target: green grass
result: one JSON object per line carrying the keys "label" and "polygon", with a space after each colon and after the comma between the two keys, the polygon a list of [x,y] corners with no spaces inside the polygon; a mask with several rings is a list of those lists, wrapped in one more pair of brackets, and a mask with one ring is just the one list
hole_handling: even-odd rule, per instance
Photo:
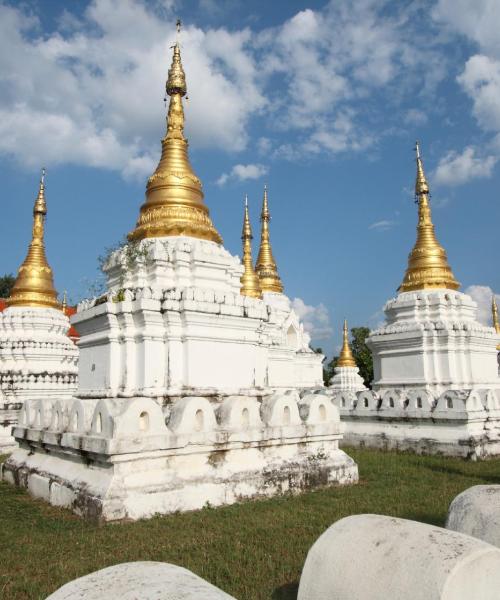
{"label": "green grass", "polygon": [[4,483],[0,483],[0,599],[42,599],[68,581],[107,566],[127,561],[146,560],[170,562],[184,566],[241,600],[254,599],[282,600],[295,598],[297,585],[307,551],[320,534],[335,521],[348,515],[363,513],[378,513],[443,525],[450,501],[461,491],[475,484],[500,483],[500,459],[477,463],[438,457],[421,457],[410,454],[349,449],[350,453],[359,464],[361,481],[357,486],[329,488],[293,497],[285,497],[162,517],[131,523],[118,523],[99,526],[81,520],[67,511],[51,507]]}

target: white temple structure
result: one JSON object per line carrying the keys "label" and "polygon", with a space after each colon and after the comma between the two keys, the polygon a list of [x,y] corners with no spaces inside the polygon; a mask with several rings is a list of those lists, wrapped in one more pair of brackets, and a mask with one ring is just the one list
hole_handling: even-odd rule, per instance
{"label": "white temple structure", "polygon": [[106,295],[82,302],[72,320],[80,334],[79,387],[75,399],[26,402],[15,435],[20,447],[3,466],[3,478],[56,505],[66,506],[83,515],[104,519],[137,518],[234,502],[240,499],[297,491],[323,485],[357,481],[357,464],[337,447],[342,434],[338,410],[327,395],[309,393],[322,385],[322,357],[309,349],[309,339],[283,290],[269,242],[269,214],[267,189],[263,198],[261,246],[255,269],[252,264],[250,220],[245,206],[243,234],[243,263],[225,249],[204,203],[201,183],[189,163],[182,98],[187,92],[179,44],[175,44],[166,87],[170,102],[160,161],[148,184],[136,228],[128,235],[128,244],[112,254],[105,266],[109,286]]}
{"label": "white temple structure", "polygon": [[415,190],[418,206],[417,241],[409,256],[408,268],[396,297],[388,301],[385,307],[386,324],[370,333],[367,344],[373,352],[374,370],[373,390],[359,393],[340,392],[334,397],[346,424],[346,442],[350,443],[415,449],[424,452],[436,452],[476,457],[500,453],[500,379],[498,373],[496,350],[499,336],[493,328],[484,326],[476,320],[477,306],[471,297],[461,292],[447,260],[446,252],[436,239],[431,214],[429,189],[417,143],[417,173]]}
{"label": "white temple structure", "polygon": [[358,368],[349,343],[347,321],[344,319],[343,334],[343,343],[337,364],[334,369],[334,375],[329,382],[329,390],[351,392],[356,392],[363,391],[367,389],[362,378],[359,374],[359,368]]}
{"label": "white temple structure", "polygon": [[45,194],[44,171],[34,207],[34,220],[32,238],[26,258],[20,268],[5,311],[0,314],[0,454],[8,452],[17,446],[11,434],[13,426],[17,424],[19,411],[27,400],[35,400],[47,398],[70,399],[77,389],[78,349],[67,336],[70,322],[57,298],[57,293],[54,288],[52,271],[46,259],[44,243],[44,223],[47,210]]}

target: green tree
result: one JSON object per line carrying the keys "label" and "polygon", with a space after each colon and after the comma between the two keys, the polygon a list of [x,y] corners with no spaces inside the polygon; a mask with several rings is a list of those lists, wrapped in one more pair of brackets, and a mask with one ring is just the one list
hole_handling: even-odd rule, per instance
{"label": "green tree", "polygon": [[0,298],[9,298],[11,290],[15,282],[15,277],[11,274],[6,274],[0,277]]}
{"label": "green tree", "polygon": [[[359,374],[363,379],[366,386],[370,389],[373,379],[373,361],[371,352],[366,344],[366,339],[371,331],[366,327],[353,327],[351,330],[351,339],[350,343],[353,356],[359,369]],[[323,371],[325,384],[326,386],[334,374],[334,370],[340,357],[336,355],[326,366]]]}

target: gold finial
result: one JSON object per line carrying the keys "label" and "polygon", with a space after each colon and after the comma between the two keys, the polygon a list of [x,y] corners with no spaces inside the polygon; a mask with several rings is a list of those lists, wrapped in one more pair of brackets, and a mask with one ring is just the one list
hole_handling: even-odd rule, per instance
{"label": "gold finial", "polygon": [[[493,295],[492,298],[492,314],[493,326],[495,329],[496,333],[500,335],[500,323],[497,304],[496,301],[495,295]],[[499,352],[500,350],[500,343],[499,343],[496,348]]]}
{"label": "gold finial", "polygon": [[269,210],[267,185],[265,185],[261,217],[261,241],[256,266],[256,271],[260,280],[260,285],[263,292],[283,293],[283,285],[279,276],[277,266],[271,249],[269,230],[269,222],[271,218]]}
{"label": "gold finial", "polygon": [[66,314],[67,306],[67,292],[65,289],[63,293],[63,298],[61,306],[62,308],[63,313]]}
{"label": "gold finial", "polygon": [[429,197],[429,187],[425,176],[418,141],[415,148],[416,152],[417,174],[415,188],[416,199],[418,206],[417,240],[413,249],[409,255],[408,266],[402,283],[398,289],[399,292],[404,292],[424,289],[439,288],[458,290],[460,286],[459,282],[456,280],[448,263],[446,252],[436,238],[432,221]]}
{"label": "gold finial", "polygon": [[495,296],[494,294],[492,297],[492,307],[493,327],[495,328],[496,332],[500,334],[500,324],[498,310],[498,309]]}
{"label": "gold finial", "polygon": [[47,209],[45,197],[45,169],[42,169],[38,195],[34,204],[32,238],[26,258],[19,269],[18,274],[7,303],[8,306],[46,307],[60,309],[60,305],[57,299],[57,293],[54,287],[52,271],[47,261],[44,244],[44,226]]}
{"label": "gold finial", "polygon": [[343,345],[340,354],[336,367],[348,367],[353,368],[357,367],[356,363],[351,350],[348,337],[348,329],[347,322],[348,321],[344,320],[343,331]]}
{"label": "gold finial", "polygon": [[243,248],[243,258],[244,272],[240,280],[242,285],[241,290],[242,295],[258,298],[262,298],[262,291],[260,285],[259,278],[255,271],[253,266],[252,255],[251,241],[253,238],[251,229],[248,206],[248,195],[245,196],[244,218],[242,234]]}
{"label": "gold finial", "polygon": [[[186,79],[182,64],[178,40],[173,47],[173,57],[166,84],[166,93],[170,98],[167,120],[167,134],[162,140],[162,152],[160,161],[154,173],[148,180],[146,188],[146,201],[141,207],[136,227],[128,236],[129,241],[153,237],[174,236],[184,235],[222,243],[222,239],[211,221],[208,209],[203,200],[202,184],[190,165],[188,154],[188,142],[184,136],[184,115],[182,99],[187,93]],[[180,20],[175,26],[180,32]]]}

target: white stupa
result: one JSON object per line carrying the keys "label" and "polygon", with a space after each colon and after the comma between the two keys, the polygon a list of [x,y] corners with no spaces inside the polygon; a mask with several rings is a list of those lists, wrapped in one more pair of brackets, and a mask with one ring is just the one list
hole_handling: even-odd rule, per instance
{"label": "white stupa", "polygon": [[70,398],[76,392],[78,349],[66,335],[71,325],[62,305],[57,301],[57,293],[54,288],[52,271],[46,259],[44,243],[44,222],[47,211],[45,196],[44,171],[42,173],[39,190],[34,207],[34,218],[32,238],[26,258],[20,268],[5,310],[0,315],[0,454],[10,451],[17,445],[11,434],[12,428],[17,423],[19,412],[25,401],[46,398]]}
{"label": "white stupa", "polygon": [[359,374],[359,369],[354,358],[349,342],[348,333],[347,321],[344,319],[343,334],[343,343],[337,364],[334,369],[334,375],[329,382],[329,389],[341,392],[357,392],[366,390],[363,379]]}
{"label": "white stupa", "polygon": [[415,191],[418,207],[417,241],[409,256],[408,268],[396,297],[388,301],[385,307],[386,323],[371,333],[366,343],[373,352],[374,372],[373,391],[361,392],[343,407],[339,395],[336,401],[346,422],[346,439],[350,443],[415,449],[424,452],[436,452],[476,457],[500,453],[500,380],[497,367],[496,348],[498,336],[493,328],[484,326],[476,320],[477,306],[470,296],[461,292],[447,260],[446,252],[436,239],[431,214],[429,189],[417,144],[417,174]]}
{"label": "white stupa", "polygon": [[157,514],[231,503],[237,500],[357,480],[357,465],[337,446],[342,436],[338,410],[327,395],[310,393],[322,385],[322,357],[309,349],[309,339],[283,290],[269,242],[269,213],[267,191],[264,198],[261,247],[255,270],[251,258],[251,229],[246,205],[243,231],[244,261],[226,251],[204,204],[201,185],[188,160],[182,99],[187,89],[177,42],[166,88],[170,103],[160,162],[147,184],[146,199],[127,246],[113,253],[105,266],[109,288],[104,296],[83,302],[73,320],[80,334],[79,388],[75,400],[27,403],[15,435],[21,446],[4,465],[3,478],[28,487],[31,492],[57,505],[72,507],[77,513],[104,519],[139,518]]}

